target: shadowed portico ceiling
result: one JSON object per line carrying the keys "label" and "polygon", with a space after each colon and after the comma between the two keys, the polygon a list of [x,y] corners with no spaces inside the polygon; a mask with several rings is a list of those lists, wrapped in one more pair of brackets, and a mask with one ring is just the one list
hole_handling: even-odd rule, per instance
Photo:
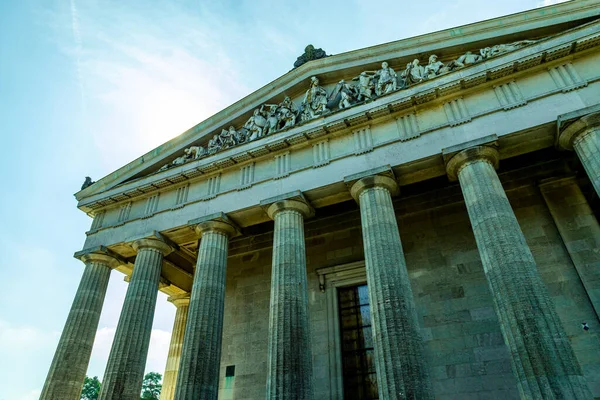
{"label": "shadowed portico ceiling", "polygon": [[[318,76],[321,85],[331,92],[341,79],[351,80],[365,70],[372,71],[379,70],[384,60],[400,75],[407,63],[418,58],[424,66],[431,54],[437,55],[444,63],[456,59],[467,51],[475,53],[482,48],[524,40],[538,40],[535,47],[551,40],[554,36],[598,18],[600,12],[599,1],[583,0],[576,3],[566,3],[429,34],[341,54],[309,62],[293,70],[173,139],[130,163],[76,194],[80,208],[88,212],[93,210],[86,199],[97,198],[99,194],[110,190],[114,202],[136,196],[125,192],[116,197],[113,188],[156,172],[160,167],[183,155],[183,150],[193,145],[206,145],[209,139],[231,125],[237,128],[243,126],[255,110],[263,104],[278,104],[288,95],[296,105],[300,104],[312,76]],[[401,99],[403,90],[391,92],[369,104],[369,112],[363,115],[375,114],[380,102],[382,114],[389,113],[434,99],[451,91],[469,88],[467,73],[480,69],[482,62],[445,74],[444,82],[452,75],[456,75],[457,82],[443,85],[441,76],[410,86],[407,99]],[[352,126],[352,109],[360,114],[362,107],[360,103],[349,109],[337,110],[305,123],[301,129],[310,136],[334,131],[336,122],[341,130]],[[581,44],[574,43],[568,48],[546,51],[539,60],[513,60],[501,71],[483,70],[484,77],[472,78],[484,82],[512,72],[581,50],[590,45],[589,41]],[[221,152],[201,160],[206,161],[214,158],[215,163],[209,163],[207,171],[199,170],[199,174],[224,167],[236,162],[235,157],[227,157],[226,162],[219,163]],[[510,54],[519,52],[515,50],[489,59],[511,59]],[[264,141],[267,153],[269,143],[277,133],[257,141]],[[190,174],[184,174],[182,179],[190,178]],[[348,118],[336,118],[348,114]]]}

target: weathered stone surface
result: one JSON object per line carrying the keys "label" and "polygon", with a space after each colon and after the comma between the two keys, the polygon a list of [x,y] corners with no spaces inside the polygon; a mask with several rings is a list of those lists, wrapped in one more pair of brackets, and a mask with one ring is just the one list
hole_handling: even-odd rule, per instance
{"label": "weathered stone surface", "polygon": [[352,185],[351,192],[360,204],[367,280],[372,318],[377,379],[380,398],[393,399],[429,399],[433,397],[426,360],[423,353],[423,344],[397,223],[390,191],[397,192],[397,185],[395,180],[387,176],[364,177]]}
{"label": "weathered stone surface", "polygon": [[591,130],[574,141],[574,148],[584,167],[599,197],[600,195],[600,127]]}
{"label": "weathered stone surface", "polygon": [[216,221],[211,220],[202,222],[197,225],[196,229],[201,238],[191,296],[186,332],[184,340],[176,394],[176,399],[217,399],[218,394],[225,292],[225,285],[229,237],[236,234],[237,229],[223,214],[220,220]]}
{"label": "weathered stone surface", "polygon": [[595,189],[599,197],[600,195],[600,112],[596,112],[585,116],[575,121],[560,132],[558,139],[559,146],[565,149],[571,149],[575,150]]}
{"label": "weathered stone surface", "polygon": [[141,239],[132,244],[137,253],[134,269],[132,274],[112,346],[99,397],[100,400],[138,400],[140,395],[155,309],[161,270],[164,255],[173,250],[163,242],[155,239]]}
{"label": "weathered stone surface", "polygon": [[541,192],[575,267],[597,315],[600,316],[600,226],[588,203],[574,177],[544,180],[540,185]]}
{"label": "weathered stone surface", "polygon": [[105,296],[111,269],[117,266],[119,262],[110,256],[92,253],[81,256],[81,260],[86,264],[84,272],[64,328],[39,400],[79,400],[82,389]]}
{"label": "weathered stone surface", "polygon": [[449,176],[457,176],[462,190],[486,276],[494,299],[494,303],[504,338],[512,357],[512,364],[519,391],[523,398],[542,399],[567,398],[572,399],[590,399],[591,394],[551,299],[538,273],[535,261],[495,171],[499,156],[495,148],[488,146],[478,146],[461,151],[450,159],[447,166]]}
{"label": "weathered stone surface", "polygon": [[275,222],[273,248],[269,327],[269,337],[267,371],[266,394],[267,399],[291,400],[296,399],[309,400],[313,398],[313,375],[308,313],[308,296],[306,262],[306,252],[304,236],[304,217],[310,214],[311,207],[303,201],[282,199],[268,206],[268,214]]}
{"label": "weathered stone surface", "polygon": [[178,297],[170,297],[169,301],[174,304],[176,308],[176,312],[169,349],[167,361],[163,378],[160,400],[173,400],[175,397],[176,384],[179,370],[185,332],[190,300],[190,296],[186,294]]}

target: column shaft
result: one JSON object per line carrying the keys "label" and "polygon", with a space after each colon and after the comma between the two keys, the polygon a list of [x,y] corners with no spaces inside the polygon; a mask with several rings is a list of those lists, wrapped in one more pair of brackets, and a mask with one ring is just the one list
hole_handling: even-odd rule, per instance
{"label": "column shaft", "polygon": [[167,361],[164,374],[161,393],[160,400],[174,400],[175,396],[175,392],[180,363],[189,306],[189,297],[185,301],[177,300],[173,301],[177,308],[172,332]]}
{"label": "column shaft", "polygon": [[105,296],[111,269],[107,262],[89,260],[86,264],[84,272],[69,314],[39,400],[78,400],[83,386]]}
{"label": "column shaft", "polygon": [[164,243],[153,240],[147,240],[147,242],[157,242],[155,247],[147,244],[138,247],[138,253],[113,342],[99,397],[100,400],[139,400],[146,361],[155,309],[163,257],[166,252]]}
{"label": "column shaft", "polygon": [[458,176],[487,280],[491,290],[504,339],[511,354],[513,367],[521,397],[527,399],[590,399],[591,395],[550,297],[537,271],[536,264],[493,166],[489,159],[475,158],[463,163]]}
{"label": "column shaft", "polygon": [[308,316],[308,302],[305,241],[304,237],[304,215],[296,209],[284,209],[274,214],[275,225],[274,232],[269,325],[269,337],[267,381],[267,399],[291,400],[309,400],[313,398],[312,358],[310,340]]}
{"label": "column shaft", "polygon": [[377,377],[380,399],[433,399],[425,358],[423,354],[423,345],[401,241],[390,192],[386,187],[372,187],[362,191],[359,196],[369,297],[371,308]]}
{"label": "column shaft", "polygon": [[200,244],[190,303],[188,318],[181,359],[176,395],[177,400],[216,400],[218,395],[221,350],[228,246],[228,234],[218,231],[210,231],[203,233]]}
{"label": "column shaft", "polygon": [[581,162],[599,197],[600,195],[600,127],[595,127],[582,134],[574,140],[573,147]]}

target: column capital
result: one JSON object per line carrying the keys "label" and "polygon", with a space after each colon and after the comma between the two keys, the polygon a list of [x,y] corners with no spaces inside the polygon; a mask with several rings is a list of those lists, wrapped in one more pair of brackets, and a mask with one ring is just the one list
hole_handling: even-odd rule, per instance
{"label": "column capital", "polygon": [[161,252],[165,256],[169,254],[174,250],[173,247],[168,244],[164,241],[156,238],[145,238],[141,239],[135,240],[132,244],[133,249],[137,252],[144,248],[149,248],[157,250]]}
{"label": "column capital", "polygon": [[189,306],[190,300],[190,293],[183,293],[185,294],[170,296],[167,300],[170,302],[177,308],[179,308],[183,306]]}
{"label": "column capital", "polygon": [[446,165],[446,171],[448,176],[451,181],[457,181],[459,173],[462,168],[472,162],[477,161],[485,161],[492,165],[496,169],[498,168],[500,156],[499,157],[499,152],[495,143],[491,144],[478,145],[461,150],[456,153],[452,154],[448,157],[444,157]]}
{"label": "column capital", "polygon": [[365,190],[370,188],[379,187],[387,189],[392,196],[398,195],[400,191],[393,172],[389,164],[345,177],[344,182],[349,189],[353,198],[358,202],[360,194]]}
{"label": "column capital", "polygon": [[270,198],[261,201],[260,205],[272,220],[278,212],[286,210],[294,210],[299,212],[306,218],[312,217],[314,214],[314,209],[299,190]]}
{"label": "column capital", "polygon": [[558,129],[557,144],[558,148],[566,150],[573,150],[574,142],[580,137],[594,129],[600,129],[600,112],[594,112],[583,116],[571,122],[569,120],[569,114],[559,117],[558,124]]}
{"label": "column capital", "polygon": [[127,263],[117,255],[104,246],[99,246],[92,248],[83,250],[75,253],[74,257],[80,260],[86,264],[95,262],[104,264],[108,266],[109,268],[114,269],[121,265],[125,264]]}
{"label": "column capital", "polygon": [[195,230],[200,237],[207,232],[219,232],[225,234],[230,238],[238,236],[241,234],[240,228],[223,212],[220,212],[212,214],[189,221],[187,225],[193,226]]}

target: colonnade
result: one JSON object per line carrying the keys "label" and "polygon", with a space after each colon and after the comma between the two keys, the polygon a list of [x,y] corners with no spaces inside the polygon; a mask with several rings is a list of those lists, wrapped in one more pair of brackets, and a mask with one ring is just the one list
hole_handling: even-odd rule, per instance
{"label": "colonnade", "polygon": [[[444,155],[448,177],[460,183],[479,252],[521,396],[538,399],[590,399],[591,395],[550,297],[538,273],[536,264],[497,175],[499,153],[494,144],[475,144]],[[434,398],[423,350],[423,345],[392,198],[400,190],[388,166],[368,171],[343,179],[360,208],[369,299],[371,304],[376,368],[380,398],[393,399],[430,399]],[[313,399],[312,355],[310,342],[304,220],[315,212],[299,191],[262,201],[261,205],[274,222],[272,272],[266,393],[268,399]],[[228,247],[229,240],[241,231],[225,214],[219,213],[189,222],[201,237],[191,296],[171,299],[177,310],[161,399],[216,399],[218,394]],[[165,241],[156,238],[139,240],[133,243],[137,256],[102,385],[100,400],[138,400],[146,360],[163,258],[173,250]],[[79,396],[87,368],[110,273],[122,261],[105,249],[94,249],[79,256],[86,267],[56,352],[40,399],[77,400]],[[576,151],[596,190],[600,194],[600,115],[582,117],[563,131],[558,139],[560,146]]]}

